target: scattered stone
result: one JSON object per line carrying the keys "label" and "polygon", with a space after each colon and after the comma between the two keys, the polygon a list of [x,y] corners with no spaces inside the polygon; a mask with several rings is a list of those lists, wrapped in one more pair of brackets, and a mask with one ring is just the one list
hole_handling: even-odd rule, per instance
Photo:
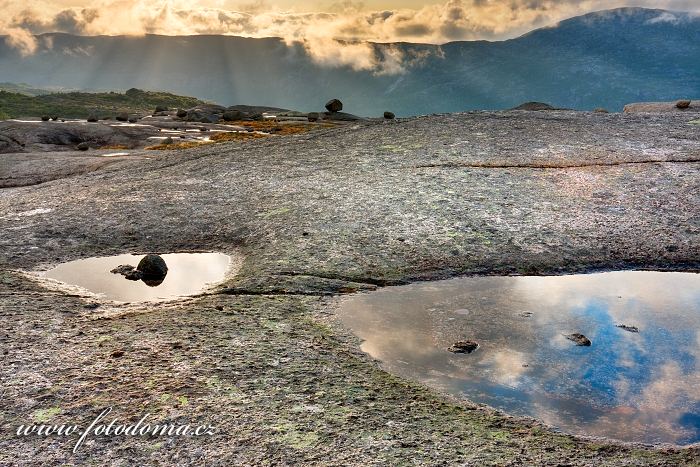
{"label": "scattered stone", "polygon": [[328,111],[329,112],[334,113],[342,111],[343,107],[343,105],[341,101],[337,99],[332,99],[326,103],[325,107]]}
{"label": "scattered stone", "polygon": [[58,121],[59,117],[57,115],[53,115],[52,117],[51,115],[51,120],[54,121]]}
{"label": "scattered stone", "polygon": [[217,305],[216,307],[215,305],[215,309],[218,311],[223,311],[224,309],[225,308],[221,305]]}
{"label": "scattered stone", "polygon": [[129,117],[127,113],[123,112],[116,115],[116,120],[122,122],[127,122],[129,119]]}
{"label": "scattered stone", "polygon": [[177,111],[176,116],[179,118],[186,118],[188,114],[186,110],[182,109],[177,109]]}
{"label": "scattered stone", "polygon": [[631,326],[623,324],[619,324],[615,326],[626,331],[634,333],[639,333],[639,329],[635,326]]}
{"label": "scattered stone", "polygon": [[448,350],[453,353],[465,353],[469,354],[476,350],[479,346],[479,344],[470,340],[465,341],[460,341],[453,344]]}
{"label": "scattered stone", "polygon": [[389,111],[385,111],[383,115],[384,117],[384,119],[388,119],[390,120],[395,119],[395,115],[394,113]]}
{"label": "scattered stone", "polygon": [[98,122],[98,117],[97,115],[93,113],[94,114],[90,114],[87,119],[87,122],[93,123]]}
{"label": "scattered stone", "polygon": [[596,113],[610,113],[607,109],[603,108],[597,108],[593,111]]}
{"label": "scattered stone", "polygon": [[51,118],[47,115],[45,115],[41,117],[41,120],[45,122],[49,121],[50,119]]}
{"label": "scattered stone", "polygon": [[566,335],[565,337],[570,340],[576,343],[577,346],[591,346],[591,342],[585,335],[578,333],[572,333],[574,334]]}
{"label": "scattered stone", "polygon": [[86,151],[90,149],[90,147],[88,143],[86,142],[81,142],[75,147],[79,150],[82,151]]}
{"label": "scattered stone", "polygon": [[148,254],[140,261],[136,269],[142,273],[145,278],[164,278],[167,274],[168,268],[162,257],[156,254]]}
{"label": "scattered stone", "polygon": [[109,355],[113,358],[118,358],[122,357],[125,353],[123,350],[115,350]]}
{"label": "scattered stone", "polygon": [[676,107],[679,109],[686,109],[690,107],[691,103],[691,101],[689,100],[680,100],[676,102]]}
{"label": "scattered stone", "polygon": [[310,122],[317,122],[321,117],[320,113],[316,112],[312,112],[307,115],[309,123]]}

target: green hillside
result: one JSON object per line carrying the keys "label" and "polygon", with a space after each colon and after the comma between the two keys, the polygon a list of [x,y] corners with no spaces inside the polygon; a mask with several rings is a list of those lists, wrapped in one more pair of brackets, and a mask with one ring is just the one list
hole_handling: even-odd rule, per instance
{"label": "green hillside", "polygon": [[163,92],[154,92],[131,89],[125,93],[110,92],[106,93],[83,93],[79,92],[57,93],[34,96],[0,90],[0,119],[27,117],[56,116],[63,118],[86,118],[90,113],[95,113],[100,117],[114,116],[117,112],[140,113],[152,113],[157,106],[164,106],[170,108],[190,108],[203,103],[199,99],[181,96]]}

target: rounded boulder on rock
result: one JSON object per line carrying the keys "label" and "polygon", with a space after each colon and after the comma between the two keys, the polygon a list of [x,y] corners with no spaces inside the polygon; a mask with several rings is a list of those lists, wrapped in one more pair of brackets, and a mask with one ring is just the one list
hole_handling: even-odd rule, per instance
{"label": "rounded boulder on rock", "polygon": [[76,147],[77,149],[81,151],[85,151],[89,150],[90,147],[88,143],[86,142],[80,142]]}
{"label": "rounded boulder on rock", "polygon": [[689,100],[680,100],[676,102],[676,107],[679,109],[686,109],[690,107],[691,103],[691,101]]}
{"label": "rounded boulder on rock", "polygon": [[178,109],[176,115],[179,118],[186,118],[188,114],[186,110],[182,109]]}
{"label": "rounded boulder on rock", "polygon": [[41,117],[41,120],[45,122],[49,121],[50,119],[51,118],[47,115],[45,115]]}
{"label": "rounded boulder on rock", "polygon": [[95,114],[93,113],[89,115],[87,119],[87,122],[94,123],[98,122],[98,116]]}
{"label": "rounded boulder on rock", "polygon": [[121,112],[116,115],[116,120],[122,122],[127,122],[129,119],[129,117],[127,113],[125,112]]}
{"label": "rounded boulder on rock", "polygon": [[168,268],[162,257],[156,254],[148,254],[140,261],[136,269],[142,273],[145,278],[161,278],[167,276]]}
{"label": "rounded boulder on rock", "polygon": [[325,107],[330,113],[338,112],[342,111],[343,107],[343,105],[341,101],[337,99],[332,99],[326,103]]}
{"label": "rounded boulder on rock", "polygon": [[395,115],[394,113],[389,111],[385,111],[383,115],[384,119],[389,119],[387,120],[395,119]]}
{"label": "rounded boulder on rock", "polygon": [[312,112],[307,115],[307,117],[309,122],[316,122],[321,118],[320,113],[316,112]]}

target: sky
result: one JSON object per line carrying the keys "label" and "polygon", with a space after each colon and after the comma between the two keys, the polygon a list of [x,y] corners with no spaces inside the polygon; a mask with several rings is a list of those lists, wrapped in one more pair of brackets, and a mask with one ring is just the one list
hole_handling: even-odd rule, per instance
{"label": "sky", "polygon": [[[363,0],[87,0],[0,0],[0,34],[9,36],[10,44],[28,56],[36,52],[38,44],[34,35],[49,32],[63,32],[82,35],[132,35],[155,34],[174,35],[221,34],[251,37],[282,37],[287,43],[301,42],[318,62],[357,64],[358,68],[373,66],[370,49],[363,41],[382,42],[413,42],[439,44],[457,40],[500,40],[518,36],[536,28],[554,24],[563,19],[594,11],[629,6],[667,9],[700,13],[700,0]],[[336,41],[343,41],[342,48]]]}

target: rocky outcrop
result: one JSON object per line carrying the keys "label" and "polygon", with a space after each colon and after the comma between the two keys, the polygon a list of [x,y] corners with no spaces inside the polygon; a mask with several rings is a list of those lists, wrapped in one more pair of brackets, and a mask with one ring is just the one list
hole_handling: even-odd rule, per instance
{"label": "rocky outcrop", "polygon": [[689,99],[685,101],[663,102],[649,102],[633,103],[625,105],[624,109],[624,113],[659,113],[682,112],[700,112],[700,100],[690,101]]}
{"label": "rocky outcrop", "polygon": [[511,109],[512,110],[538,111],[546,111],[557,110],[556,108],[546,103],[538,102],[527,102]]}

